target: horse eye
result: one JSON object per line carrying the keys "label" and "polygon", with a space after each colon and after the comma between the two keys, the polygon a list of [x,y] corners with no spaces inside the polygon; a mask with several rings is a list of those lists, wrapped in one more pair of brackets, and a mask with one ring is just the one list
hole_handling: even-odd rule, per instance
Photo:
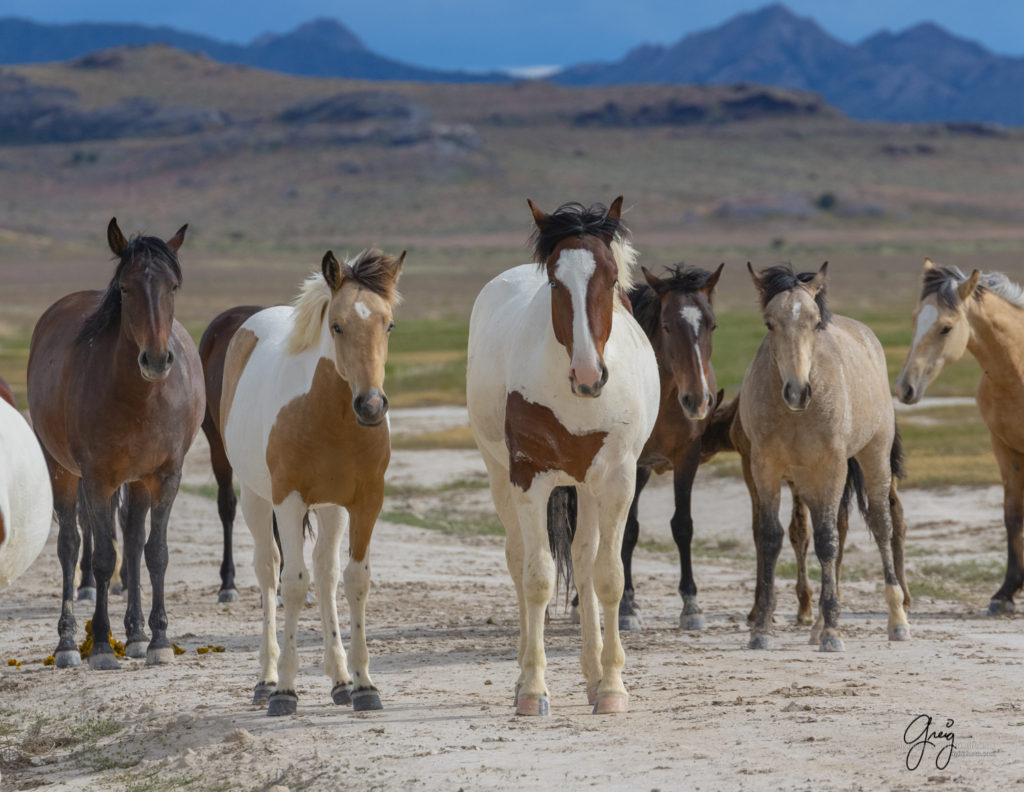
{"label": "horse eye", "polygon": [[128,289],[124,286],[120,286],[119,289],[121,294],[124,295],[128,293]]}
{"label": "horse eye", "polygon": [[945,335],[952,331],[952,326],[947,326],[940,329],[940,335]]}
{"label": "horse eye", "polygon": [[557,288],[557,282],[554,280],[550,280],[549,283],[550,288],[553,289]]}
{"label": "horse eye", "polygon": [[172,293],[177,293],[179,289],[179,285],[176,284],[172,286]]}
{"label": "horse eye", "polygon": [[774,329],[772,323],[766,320],[765,324],[766,328],[770,331]]}
{"label": "horse eye", "polygon": [[711,332],[715,331],[717,328],[717,323],[713,323],[710,329]]}
{"label": "horse eye", "polygon": [[662,326],[665,333],[670,333],[670,325],[666,323],[662,325]]}
{"label": "horse eye", "polygon": [[342,335],[342,330],[339,324],[336,322],[331,325],[331,330],[338,335]]}
{"label": "horse eye", "polygon": [[390,322],[387,328],[387,333],[391,333],[391,332],[394,328],[395,325],[393,321],[391,322]]}

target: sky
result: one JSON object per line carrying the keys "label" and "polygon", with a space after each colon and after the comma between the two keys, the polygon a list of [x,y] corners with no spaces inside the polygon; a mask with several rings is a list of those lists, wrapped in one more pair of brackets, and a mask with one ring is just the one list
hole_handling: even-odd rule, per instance
{"label": "sky", "polygon": [[[50,23],[93,21],[164,25],[244,44],[265,32],[283,33],[313,18],[330,17],[340,20],[377,53],[406,62],[433,68],[479,69],[569,65],[586,61],[615,61],[642,43],[671,44],[689,33],[717,26],[741,12],[764,7],[768,0],[459,0],[252,0],[241,2],[209,0],[0,0],[0,17],[15,16]],[[1024,0],[789,0],[785,3],[795,14],[812,18],[832,36],[852,44],[884,28],[895,32],[925,21],[935,22],[956,35],[973,40],[1000,54],[1024,56]]]}

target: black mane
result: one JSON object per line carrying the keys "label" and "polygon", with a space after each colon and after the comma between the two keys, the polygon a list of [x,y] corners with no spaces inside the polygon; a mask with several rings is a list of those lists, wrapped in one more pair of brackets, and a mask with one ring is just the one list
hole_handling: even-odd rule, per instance
{"label": "black mane", "polygon": [[610,241],[619,237],[626,233],[626,227],[620,218],[608,217],[608,208],[598,202],[587,207],[577,202],[565,203],[549,215],[543,229],[536,227],[530,239],[534,261],[542,265],[546,263],[552,252],[559,243],[568,238],[592,235],[604,237]]}
{"label": "black mane", "polygon": [[121,306],[120,277],[127,266],[139,256],[145,256],[147,263],[159,263],[171,271],[180,285],[182,281],[182,272],[177,257],[164,241],[156,237],[135,236],[131,238],[122,253],[114,274],[106,290],[102,295],[98,309],[86,319],[76,339],[77,343],[90,343],[111,327],[117,325],[120,319]]}
{"label": "black mane", "polygon": [[[659,295],[647,284],[643,283],[632,288],[628,295],[635,318],[647,335],[652,338],[656,334],[660,322],[661,304]],[[692,293],[701,290],[713,273],[698,267],[685,265],[681,263],[668,268],[668,274],[663,279],[670,291]]]}
{"label": "black mane", "polygon": [[[787,263],[766,268],[759,273],[761,310],[764,310],[769,302],[778,294],[792,290],[800,284],[809,282],[816,276],[818,272],[805,272],[797,273],[793,270],[792,265]],[[827,306],[827,283],[823,283],[815,298],[820,316],[819,328],[825,327],[831,321],[831,313]]]}
{"label": "black mane", "polygon": [[[957,267],[936,266],[925,272],[922,291],[920,301],[934,294],[941,305],[955,311],[962,303],[956,287],[962,282],[967,280],[967,276]],[[986,290],[980,279],[974,292],[974,299],[980,299],[982,294]]]}

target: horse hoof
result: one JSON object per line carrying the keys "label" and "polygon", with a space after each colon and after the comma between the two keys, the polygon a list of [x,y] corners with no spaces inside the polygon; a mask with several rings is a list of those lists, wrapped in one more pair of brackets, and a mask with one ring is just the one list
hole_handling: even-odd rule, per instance
{"label": "horse hoof", "polygon": [[680,614],[679,625],[681,629],[689,631],[697,631],[704,630],[706,625],[704,616],[701,613],[689,614],[684,613]]}
{"label": "horse hoof", "polygon": [[600,684],[599,682],[587,687],[587,692],[588,704],[593,707],[597,702],[598,696],[597,692]]}
{"label": "horse hoof", "polygon": [[96,671],[117,670],[122,667],[112,652],[97,653],[95,651],[89,655],[88,662],[91,669]]}
{"label": "horse hoof", "polygon": [[628,694],[622,693],[607,693],[598,695],[592,714],[607,714],[624,713],[628,711]]}
{"label": "horse hoof", "polygon": [[798,626],[811,626],[814,622],[814,618],[813,613],[798,613],[795,622]]}
{"label": "horse hoof", "polygon": [[547,696],[541,695],[521,695],[517,697],[516,714],[526,716],[545,716],[549,715],[549,700]]}
{"label": "horse hoof", "polygon": [[642,619],[639,614],[624,614],[620,613],[618,620],[619,631],[637,631],[642,629],[643,623]]}
{"label": "horse hoof", "polygon": [[65,668],[76,667],[82,664],[82,659],[78,649],[68,649],[55,652],[55,666],[59,668]]}
{"label": "horse hoof", "polygon": [[147,642],[144,640],[128,642],[125,646],[125,653],[127,657],[135,659],[143,658],[147,656]]}
{"label": "horse hoof", "polygon": [[376,689],[370,688],[366,689],[352,691],[351,698],[353,711],[374,711],[383,709],[379,693]]}
{"label": "horse hoof", "polygon": [[276,683],[260,682],[254,687],[254,691],[252,705],[264,706],[268,704],[270,695],[276,690]]}
{"label": "horse hoof", "polygon": [[580,625],[580,614],[579,610],[577,606],[572,606],[570,612],[571,619],[571,623],[575,625]]}
{"label": "horse hoof", "polygon": [[78,589],[77,597],[78,601],[96,601],[97,596],[95,587],[82,587]]}
{"label": "horse hoof", "polygon": [[146,654],[146,659],[145,663],[147,666],[171,664],[174,658],[174,650],[172,645],[165,647],[152,647],[147,649]]}
{"label": "horse hoof", "polygon": [[1014,604],[1012,600],[992,599],[988,609],[988,615],[995,617],[1014,614]]}
{"label": "horse hoof", "polygon": [[269,702],[267,710],[267,715],[273,717],[291,715],[296,714],[297,704],[297,695],[292,691],[283,691],[279,692],[274,692],[269,698]]}
{"label": "horse hoof", "polygon": [[772,648],[772,642],[770,637],[766,635],[755,635],[750,638],[748,642],[748,649],[757,650],[767,650]]}
{"label": "horse hoof", "polygon": [[306,600],[306,605],[312,605],[316,602],[312,592],[307,590],[306,597],[305,602]]}
{"label": "horse hoof", "polygon": [[123,590],[123,586],[119,583],[111,583],[109,591],[111,595],[121,595]]}
{"label": "horse hoof", "polygon": [[334,686],[331,692],[331,697],[335,705],[352,705],[352,690],[353,686],[351,682],[346,683],[342,682]]}
{"label": "horse hoof", "polygon": [[823,638],[820,644],[820,652],[841,652],[846,650],[842,639],[836,635],[831,637]]}
{"label": "horse hoof", "polygon": [[221,589],[218,593],[218,602],[223,603],[236,602],[240,598],[236,588],[231,588],[229,589]]}
{"label": "horse hoof", "polygon": [[906,625],[895,625],[891,630],[889,636],[889,641],[905,641],[909,639],[909,627]]}

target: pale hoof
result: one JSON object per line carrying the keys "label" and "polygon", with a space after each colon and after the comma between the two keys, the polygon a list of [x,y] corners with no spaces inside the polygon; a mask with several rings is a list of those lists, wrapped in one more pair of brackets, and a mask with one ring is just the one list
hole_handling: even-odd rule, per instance
{"label": "pale hoof", "polygon": [[706,623],[703,614],[698,613],[692,614],[688,614],[684,612],[680,615],[679,622],[680,629],[690,631],[700,631],[705,629]]}
{"label": "pale hoof", "polygon": [[252,705],[264,706],[268,704],[270,695],[276,690],[276,683],[263,682],[259,682],[254,688]]}
{"label": "pale hoof", "polygon": [[991,599],[988,609],[988,616],[998,617],[1005,615],[1009,615],[1014,613],[1014,604],[1012,600]]}
{"label": "pale hoof", "polygon": [[239,595],[237,589],[232,588],[230,589],[221,589],[218,593],[218,603],[227,603],[239,601]]}
{"label": "pale hoof", "polygon": [[267,716],[274,717],[292,715],[296,713],[297,705],[297,695],[292,691],[282,691],[280,692],[275,692],[270,696],[267,710]]}
{"label": "pale hoof", "polygon": [[135,659],[140,659],[147,656],[147,650],[148,642],[143,640],[144,641],[136,641],[127,643],[125,647],[125,653],[127,657]]}
{"label": "pale hoof", "polygon": [[55,666],[59,668],[67,668],[81,666],[82,660],[79,650],[74,649],[56,651],[55,656]]}
{"label": "pale hoof", "polygon": [[383,709],[379,693],[376,689],[371,688],[352,691],[351,698],[353,711],[375,711]]}
{"label": "pale hoof", "polygon": [[343,682],[335,685],[330,694],[335,705],[352,705],[352,692],[353,686],[351,682]]}
{"label": "pale hoof", "polygon": [[909,627],[906,625],[896,625],[890,630],[889,637],[889,641],[904,641],[908,640],[910,636],[909,631]]}
{"label": "pale hoof", "polygon": [[88,662],[91,669],[96,671],[117,670],[122,667],[112,652],[98,653],[94,651],[88,658]]}
{"label": "pale hoof", "polygon": [[171,646],[146,649],[146,659],[145,664],[148,666],[170,664],[174,661],[174,648]]}
{"label": "pale hoof", "polygon": [[97,595],[95,587],[82,587],[78,589],[77,597],[78,601],[91,601],[95,602]]}
{"label": "pale hoof", "polygon": [[549,700],[547,696],[529,695],[517,695],[516,714],[526,716],[545,716],[549,715]]}
{"label": "pale hoof", "polygon": [[766,635],[752,635],[748,642],[747,648],[754,650],[768,650],[772,648],[772,641],[770,637]]}
{"label": "pale hoof", "polygon": [[840,652],[845,651],[844,641],[838,636],[822,638],[819,649],[822,652]]}
{"label": "pale hoof", "polygon": [[795,620],[795,623],[800,626],[809,626],[813,624],[815,620],[814,619],[813,613],[798,613]]}
{"label": "pale hoof", "polygon": [[628,712],[628,694],[624,693],[607,693],[603,694],[599,694],[593,709],[593,714],[612,714]]}

